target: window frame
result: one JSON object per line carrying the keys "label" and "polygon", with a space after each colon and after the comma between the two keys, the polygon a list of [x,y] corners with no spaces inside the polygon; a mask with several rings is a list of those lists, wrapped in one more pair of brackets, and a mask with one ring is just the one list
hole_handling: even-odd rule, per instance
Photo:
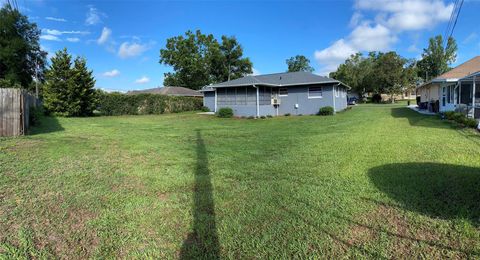
{"label": "window frame", "polygon": [[[288,95],[288,87],[279,87],[278,90],[278,96],[283,97],[289,96]],[[284,89],[286,90],[286,94],[281,94],[281,90]]]}
{"label": "window frame", "polygon": [[[308,91],[307,89],[308,95],[308,99],[316,99],[323,98],[323,87],[321,86],[311,86],[313,87],[308,87]],[[310,93],[310,89],[313,88],[319,88],[320,90],[320,96],[311,96]]]}

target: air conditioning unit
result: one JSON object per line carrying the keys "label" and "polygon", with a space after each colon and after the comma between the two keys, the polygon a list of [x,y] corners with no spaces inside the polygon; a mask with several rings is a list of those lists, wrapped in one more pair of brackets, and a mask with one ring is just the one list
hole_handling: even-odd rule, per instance
{"label": "air conditioning unit", "polygon": [[281,102],[279,98],[272,98],[271,100],[271,104],[274,105],[280,105]]}

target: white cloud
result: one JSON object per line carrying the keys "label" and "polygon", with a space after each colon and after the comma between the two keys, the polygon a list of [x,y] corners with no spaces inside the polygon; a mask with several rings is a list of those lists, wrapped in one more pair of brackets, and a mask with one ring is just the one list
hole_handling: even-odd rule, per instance
{"label": "white cloud", "polygon": [[416,45],[417,44],[413,44],[409,46],[407,50],[409,52],[416,53],[420,52],[420,51]]}
{"label": "white cloud", "polygon": [[118,54],[121,58],[125,58],[134,57],[140,55],[148,49],[148,46],[145,44],[123,42],[120,46],[119,51],[118,49]]}
{"label": "white cloud", "polygon": [[336,70],[337,66],[345,61],[350,56],[358,51],[352,46],[343,39],[340,39],[331,45],[331,46],[320,51],[315,51],[314,56],[319,63],[323,65],[322,70],[318,73],[321,75],[326,75],[330,72]]}
{"label": "white cloud", "polygon": [[120,75],[120,71],[119,71],[116,69],[115,69],[111,71],[104,72],[102,75],[106,77],[115,77],[119,75]]}
{"label": "white cloud", "polygon": [[110,37],[112,32],[109,28],[105,27],[104,27],[102,31],[101,35],[97,41],[98,45],[99,43],[100,45],[105,43]]}
{"label": "white cloud", "polygon": [[354,13],[351,18],[350,21],[350,26],[353,27],[357,26],[363,18],[363,15],[359,12],[354,12]]}
{"label": "white cloud", "polygon": [[85,25],[95,25],[101,23],[102,23],[102,17],[105,17],[106,15],[93,6],[89,6],[89,9],[86,15]]}
{"label": "white cloud", "polygon": [[45,32],[47,34],[58,36],[65,34],[69,34],[86,35],[90,33],[91,32],[85,31],[62,31],[54,29],[42,29],[42,32]]}
{"label": "white cloud", "polygon": [[59,22],[67,22],[67,20],[63,18],[49,17],[45,17],[46,20],[49,20]]}
{"label": "white cloud", "polygon": [[392,35],[389,29],[382,25],[378,24],[374,26],[364,23],[364,24],[357,26],[352,32],[349,37],[350,42],[356,49],[364,51],[385,51],[389,49],[390,45],[396,41],[396,37]]}
{"label": "white cloud", "polygon": [[54,35],[50,35],[48,34],[46,35],[41,35],[40,38],[41,39],[49,41],[61,41],[61,39]]}
{"label": "white cloud", "polygon": [[71,37],[73,38],[67,38],[66,40],[70,42],[79,42],[80,40],[80,39],[76,37]]}
{"label": "white cloud", "polygon": [[356,10],[370,11],[379,12],[377,16],[377,22],[383,24],[393,30],[400,31],[415,30],[428,29],[440,22],[445,22],[449,20],[453,8],[453,4],[446,5],[442,0],[398,0],[394,1],[388,0],[357,0],[355,6]]}
{"label": "white cloud", "polygon": [[145,84],[151,81],[150,80],[148,77],[144,76],[142,77],[141,78],[136,80],[135,83],[138,84]]}
{"label": "white cloud", "polygon": [[[325,74],[336,70],[337,66],[352,54],[356,52],[377,51],[386,51],[390,50],[393,44],[396,43],[400,33],[408,31],[416,31],[430,29],[439,23],[448,21],[453,8],[453,4],[446,5],[443,0],[356,0],[354,6],[354,13],[350,20],[350,26],[353,27],[352,31],[348,36],[337,41],[330,46],[320,51],[315,51],[315,58],[322,67],[321,72]],[[409,47],[409,51],[415,51],[417,46],[413,45]]]}

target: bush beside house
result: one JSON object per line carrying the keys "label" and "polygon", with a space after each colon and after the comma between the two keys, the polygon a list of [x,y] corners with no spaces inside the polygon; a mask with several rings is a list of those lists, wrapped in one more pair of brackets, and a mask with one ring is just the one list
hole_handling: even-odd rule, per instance
{"label": "bush beside house", "polygon": [[473,128],[477,128],[478,124],[478,123],[475,119],[471,118],[467,118],[464,114],[457,112],[451,111],[449,111],[444,114],[446,119],[454,121],[467,127]]}
{"label": "bush beside house", "polygon": [[323,107],[319,109],[318,115],[326,116],[329,115],[333,115],[334,113],[334,108],[330,106],[325,106],[327,107]]}
{"label": "bush beside house", "polygon": [[229,118],[233,117],[233,110],[230,108],[226,107],[224,108],[220,108],[218,112],[217,111],[217,116],[221,118]]}

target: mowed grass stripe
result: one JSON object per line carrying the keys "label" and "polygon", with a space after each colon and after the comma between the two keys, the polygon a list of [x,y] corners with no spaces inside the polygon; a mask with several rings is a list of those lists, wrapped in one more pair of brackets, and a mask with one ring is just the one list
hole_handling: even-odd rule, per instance
{"label": "mowed grass stripe", "polygon": [[190,113],[164,115],[79,118],[45,118],[40,126],[33,129],[31,135],[19,138],[0,140],[0,254],[5,257],[108,258],[112,257],[135,258],[153,257],[170,258],[285,258],[300,257],[395,258],[409,256],[420,256],[430,258],[480,258],[480,206],[477,202],[480,198],[480,139],[476,133],[433,117],[420,115],[398,104],[390,105],[360,105],[331,117],[295,116],[253,120],[245,119],[223,119]]}

